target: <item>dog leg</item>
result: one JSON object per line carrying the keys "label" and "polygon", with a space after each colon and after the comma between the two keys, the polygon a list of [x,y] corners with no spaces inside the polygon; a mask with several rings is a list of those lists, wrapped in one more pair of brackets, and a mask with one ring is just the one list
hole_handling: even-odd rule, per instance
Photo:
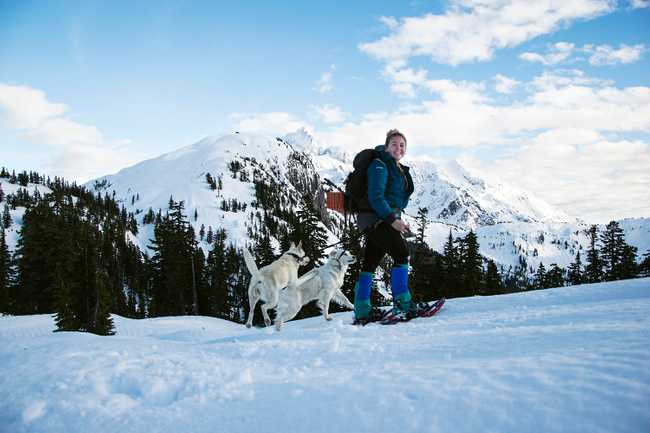
{"label": "dog leg", "polygon": [[268,314],[268,311],[267,311],[269,307],[266,303],[261,306],[261,310],[264,318],[264,322],[267,327],[271,325],[271,320]]}
{"label": "dog leg", "polygon": [[279,293],[275,292],[271,294],[271,298],[264,304],[261,306],[261,310],[264,317],[264,321],[266,326],[271,326],[272,322],[268,314],[268,309],[277,309],[278,303],[278,294]]}
{"label": "dog leg", "polygon": [[323,307],[323,312],[325,319],[325,320],[330,321],[332,320],[332,318],[329,314],[329,304],[331,303],[327,299]]}
{"label": "dog leg", "polygon": [[277,331],[281,331],[284,321],[282,318],[282,316],[281,312],[277,312],[279,313],[276,316],[275,323],[274,323],[276,330]]}
{"label": "dog leg", "polygon": [[249,311],[249,315],[246,323],[246,327],[249,328],[252,326],[253,319],[255,307],[260,298],[259,292],[256,289],[256,282],[251,280],[249,287],[248,293],[249,297],[249,304],[250,308]]}

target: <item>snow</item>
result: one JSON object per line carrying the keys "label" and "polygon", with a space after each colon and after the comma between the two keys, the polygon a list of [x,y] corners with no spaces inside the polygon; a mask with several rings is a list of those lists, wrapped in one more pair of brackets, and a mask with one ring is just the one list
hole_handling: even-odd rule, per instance
{"label": "snow", "polygon": [[361,328],[350,325],[351,312],[336,314],[330,323],[320,317],[286,323],[285,330],[255,329],[209,317],[171,317],[137,320],[114,316],[117,334],[106,338],[84,333],[51,333],[55,323],[49,315],[0,317],[0,432],[263,432],[480,432],[650,432],[650,278],[489,297],[451,299],[437,316],[392,326],[371,325]]}

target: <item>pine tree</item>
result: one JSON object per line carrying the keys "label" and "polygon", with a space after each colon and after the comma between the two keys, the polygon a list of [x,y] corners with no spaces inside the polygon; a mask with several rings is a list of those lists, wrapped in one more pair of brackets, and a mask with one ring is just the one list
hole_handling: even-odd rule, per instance
{"label": "pine tree", "polygon": [[23,221],[15,251],[17,274],[17,280],[11,296],[12,314],[37,314],[52,313],[54,309],[54,297],[53,284],[57,261],[64,257],[61,247],[65,245],[66,240],[60,237],[60,232],[55,221],[54,209],[45,200],[27,209],[23,217]]}
{"label": "pine tree", "polygon": [[434,267],[434,260],[433,253],[425,243],[425,234],[428,223],[427,217],[428,213],[428,208],[419,208],[416,223],[417,227],[414,250],[411,262],[412,270],[409,283],[414,298],[419,301],[432,301],[436,297],[432,272]]}
{"label": "pine tree", "polygon": [[487,269],[485,276],[485,295],[492,295],[499,294],[503,292],[503,286],[501,278],[496,265],[494,261],[492,259],[488,260]]}
{"label": "pine tree", "polygon": [[587,235],[589,236],[590,244],[587,253],[585,272],[584,277],[586,282],[594,283],[602,281],[603,277],[602,263],[599,252],[597,248],[598,233],[598,229],[596,225],[592,225],[587,231]]}
{"label": "pine tree", "polygon": [[9,313],[9,295],[10,273],[10,268],[11,264],[10,257],[5,237],[4,229],[0,228],[0,313]]}
{"label": "pine tree", "polygon": [[645,277],[649,277],[650,275],[650,249],[644,253],[642,262],[639,266],[639,271],[641,276]]}
{"label": "pine tree", "polygon": [[463,289],[462,291],[465,296],[471,296],[481,292],[481,285],[483,278],[482,262],[483,260],[479,252],[479,246],[476,234],[471,230],[462,240],[462,253],[461,257],[463,282]]}
{"label": "pine tree", "polygon": [[453,239],[451,230],[450,228],[448,239],[444,246],[442,260],[444,275],[443,279],[444,287],[443,292],[445,297],[450,298],[460,296],[458,292],[460,284],[459,271],[460,267],[458,251]]}
{"label": "pine tree", "polygon": [[12,222],[12,218],[11,217],[9,208],[8,203],[5,203],[4,208],[2,215],[2,224],[3,228],[7,229],[11,226]]}
{"label": "pine tree", "polygon": [[547,282],[546,269],[541,261],[536,272],[534,276],[533,283],[533,288],[536,289],[542,289],[547,287]]}
{"label": "pine tree", "polygon": [[268,233],[264,233],[258,240],[258,241],[254,247],[253,252],[256,262],[263,266],[270,264],[277,257],[271,243],[271,239]]}
{"label": "pine tree", "polygon": [[640,273],[640,268],[636,261],[637,253],[637,248],[627,244],[624,244],[622,253],[621,257],[620,268],[620,274],[621,279],[627,279],[634,278]]}
{"label": "pine tree", "polygon": [[302,247],[307,257],[313,259],[309,264],[305,266],[305,272],[322,263],[322,259],[324,256],[324,250],[327,243],[327,237],[325,229],[322,226],[320,219],[313,206],[313,198],[310,194],[305,194],[296,214],[296,222],[293,224],[291,237],[296,245],[302,241]]}
{"label": "pine tree", "polygon": [[606,280],[610,281],[614,280],[618,280],[622,278],[621,265],[623,251],[625,244],[623,231],[617,221],[611,221],[605,228],[604,232],[599,236],[602,244],[600,251]]}
{"label": "pine tree", "polygon": [[556,263],[552,263],[549,269],[546,274],[546,281],[545,288],[551,288],[560,287],[564,286],[565,276],[565,270],[557,265]]}
{"label": "pine tree", "polygon": [[196,312],[197,288],[196,283],[197,265],[194,261],[194,256],[197,245],[192,228],[183,213],[184,207],[183,201],[177,203],[170,199],[169,213],[154,227],[154,238],[150,247],[154,252],[151,261],[153,275],[152,286],[151,312],[153,316],[166,315],[182,315]]}
{"label": "pine tree", "polygon": [[582,265],[580,255],[580,251],[578,251],[576,255],[575,261],[569,266],[567,277],[567,282],[571,285],[578,285],[583,283]]}

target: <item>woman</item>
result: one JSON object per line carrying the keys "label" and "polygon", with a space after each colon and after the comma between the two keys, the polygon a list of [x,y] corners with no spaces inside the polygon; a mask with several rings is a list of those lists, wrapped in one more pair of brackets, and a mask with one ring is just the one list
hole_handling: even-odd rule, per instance
{"label": "woman", "polygon": [[368,200],[373,212],[360,212],[358,218],[359,229],[363,230],[374,225],[367,233],[361,274],[355,288],[355,323],[364,324],[382,319],[387,314],[380,309],[371,305],[370,297],[375,270],[386,253],[393,258],[393,267],[391,271],[391,286],[393,298],[394,312],[409,317],[415,316],[422,307],[412,301],[408,283],[408,249],[403,234],[408,231],[408,224],[401,219],[401,213],[406,208],[409,198],[414,190],[413,181],[408,168],[399,162],[405,154],[407,141],[404,135],[396,129],[388,131],[384,145],[380,145],[375,148],[378,157],[370,164],[367,171],[368,189]]}

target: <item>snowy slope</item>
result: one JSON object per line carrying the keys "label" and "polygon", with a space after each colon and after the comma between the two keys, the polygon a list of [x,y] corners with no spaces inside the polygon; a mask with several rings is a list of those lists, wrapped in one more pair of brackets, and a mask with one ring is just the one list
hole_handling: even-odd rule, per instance
{"label": "snowy slope", "polygon": [[[6,242],[9,250],[14,251],[20,235],[19,231],[22,225],[23,217],[25,213],[25,207],[19,206],[14,209],[10,209],[10,214],[12,222],[9,228],[5,229]],[[48,187],[44,185],[28,183],[26,187],[24,187],[18,184],[12,184],[5,178],[0,178],[0,186],[5,194],[4,200],[0,202],[0,213],[3,209],[7,199],[6,196],[12,194],[16,194],[19,189],[26,189],[31,197],[36,190],[43,195],[53,192]]]}
{"label": "snowy slope", "polygon": [[455,225],[468,229],[477,229],[478,227],[500,223],[523,222],[544,222],[548,223],[567,222],[577,222],[577,220],[526,192],[505,184],[493,184],[472,175],[458,162],[454,161],[444,164],[437,164],[425,158],[418,158],[406,163],[412,166],[415,184],[419,187],[409,208],[416,212],[418,207],[427,207],[433,220]]}
{"label": "snowy slope", "polygon": [[[194,144],[126,168],[117,173],[88,182],[86,186],[101,194],[113,194],[129,211],[138,214],[137,219],[141,225],[143,213],[151,208],[156,212],[161,208],[166,213],[170,197],[177,201],[184,201],[186,213],[198,236],[201,225],[215,229],[222,228],[226,230],[229,240],[243,246],[248,238],[246,222],[254,211],[250,205],[255,201],[255,191],[252,181],[243,181],[239,178],[234,178],[228,167],[232,161],[242,162],[246,159],[255,161],[254,166],[266,170],[277,183],[286,185],[286,190],[297,194],[297,190],[288,179],[289,173],[288,159],[295,151],[293,147],[280,139],[253,134],[234,133],[218,137],[207,137]],[[248,204],[248,209],[244,212],[223,211],[220,207],[221,201],[233,199]],[[137,240],[141,250],[146,250],[153,235],[153,224],[144,226]],[[213,191],[206,181],[206,173],[222,180],[223,190]],[[206,252],[210,249],[207,244],[202,243]],[[251,168],[247,166],[246,171],[250,177]],[[193,218],[195,211],[199,214],[197,220]]]}
{"label": "snowy slope", "polygon": [[506,295],[450,300],[438,316],[389,327],[374,325],[360,328],[349,325],[351,313],[336,314],[330,323],[320,317],[288,323],[280,334],[271,329],[251,329],[209,317],[171,317],[136,321],[114,316],[118,335],[107,337],[78,333],[51,333],[53,322],[49,316],[0,317],[0,429],[1,433],[46,432],[189,432],[329,432],[514,432],[648,432],[650,428],[650,278]]}

